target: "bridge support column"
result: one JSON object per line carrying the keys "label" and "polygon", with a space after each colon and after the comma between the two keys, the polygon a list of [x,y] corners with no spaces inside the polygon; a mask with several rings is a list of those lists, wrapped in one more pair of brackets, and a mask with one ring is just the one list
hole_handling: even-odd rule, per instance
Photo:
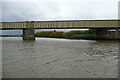
{"label": "bridge support column", "polygon": [[35,40],[34,31],[34,23],[32,22],[26,22],[26,27],[28,28],[24,29],[23,30],[23,40]]}
{"label": "bridge support column", "polygon": [[120,39],[120,31],[116,30],[117,31],[112,31],[105,29],[97,29],[96,32],[96,38],[99,39]]}
{"label": "bridge support column", "polygon": [[26,29],[23,29],[23,40],[35,40],[34,33],[34,29],[30,28]]}

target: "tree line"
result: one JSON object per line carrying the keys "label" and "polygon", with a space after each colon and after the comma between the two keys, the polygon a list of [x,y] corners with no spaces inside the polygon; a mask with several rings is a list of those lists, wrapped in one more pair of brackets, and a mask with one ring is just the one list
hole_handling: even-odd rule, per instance
{"label": "tree line", "polygon": [[76,30],[78,31],[74,30],[68,32],[56,31],[46,31],[36,32],[35,35],[37,37],[41,37],[54,38],[59,38],[72,39],[95,39],[96,37],[96,30],[91,29],[89,30],[82,31],[78,30]]}

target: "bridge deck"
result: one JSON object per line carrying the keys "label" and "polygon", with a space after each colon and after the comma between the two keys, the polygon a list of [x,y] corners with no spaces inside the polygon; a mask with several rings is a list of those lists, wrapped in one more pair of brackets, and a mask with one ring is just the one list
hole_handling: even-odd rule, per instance
{"label": "bridge deck", "polygon": [[0,29],[21,29],[28,28],[43,29],[58,28],[118,28],[120,27],[118,23],[119,23],[120,20],[70,20],[68,21],[35,21],[27,22],[29,21],[23,22],[1,22],[0,25]]}

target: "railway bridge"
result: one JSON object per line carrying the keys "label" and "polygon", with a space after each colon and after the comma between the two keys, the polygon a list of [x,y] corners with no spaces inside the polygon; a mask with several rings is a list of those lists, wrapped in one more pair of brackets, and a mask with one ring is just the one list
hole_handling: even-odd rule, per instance
{"label": "railway bridge", "polygon": [[[65,20],[63,21],[33,21],[17,22],[0,22],[0,29],[4,30],[13,29],[23,29],[23,40],[35,40],[34,33],[34,29],[96,29],[96,33],[97,37],[101,39],[104,38],[112,39],[112,38],[116,39],[120,39],[120,34],[119,36],[120,32],[119,30],[120,28],[120,20]],[[115,31],[113,32],[109,30],[114,29]]]}

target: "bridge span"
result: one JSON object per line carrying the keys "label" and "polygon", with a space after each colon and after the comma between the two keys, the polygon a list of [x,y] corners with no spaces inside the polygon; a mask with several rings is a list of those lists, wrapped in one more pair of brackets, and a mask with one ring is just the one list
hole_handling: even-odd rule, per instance
{"label": "bridge span", "polygon": [[31,27],[35,29],[49,29],[53,28],[56,29],[54,28],[59,29],[63,29],[74,28],[72,29],[77,28],[117,28],[118,26],[118,21],[120,20],[67,20],[65,21],[33,21],[19,22],[1,22],[2,26],[0,26],[0,29],[22,29]]}
{"label": "bridge span", "polygon": [[[115,29],[117,30],[112,34],[115,34],[111,36],[113,36],[113,38],[117,38],[120,39],[119,33],[120,33],[118,30],[119,28],[120,30],[120,20],[65,20],[63,21],[33,21],[17,22],[0,22],[0,29],[4,30],[5,29],[23,29],[23,40],[35,40],[34,33],[34,29],[84,29],[82,28],[96,29],[97,31],[97,33],[96,33],[100,39],[101,36],[101,38],[104,37],[109,37],[109,32],[106,30]],[[111,35],[111,31],[110,34]]]}

